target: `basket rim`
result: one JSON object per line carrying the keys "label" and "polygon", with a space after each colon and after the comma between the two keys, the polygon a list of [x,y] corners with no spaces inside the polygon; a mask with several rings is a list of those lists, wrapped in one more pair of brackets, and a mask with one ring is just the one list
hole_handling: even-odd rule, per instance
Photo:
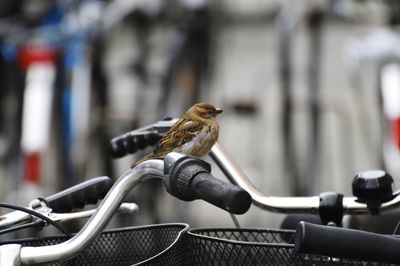
{"label": "basket rim", "polygon": [[282,232],[287,233],[294,233],[294,230],[278,229],[272,229],[250,228],[195,228],[189,230],[188,233],[191,237],[219,242],[228,244],[232,244],[250,246],[264,246],[282,248],[294,248],[295,244],[277,243],[268,243],[262,242],[244,241],[227,239],[216,237],[201,235],[195,232],[207,231],[216,232],[214,231],[247,232],[274,232],[278,233]]}
{"label": "basket rim", "polygon": [[[144,225],[114,228],[107,229],[101,232],[98,236],[103,235],[101,234],[116,233],[121,233],[129,231],[136,231],[146,229],[158,228],[171,227],[182,227],[182,228],[179,233],[186,231],[188,231],[190,227],[188,224],[184,223],[164,223],[160,224],[156,224]],[[58,234],[58,235],[38,237],[30,237],[14,239],[8,240],[0,241],[0,245],[4,245],[22,242],[35,241],[41,241],[50,240],[54,239],[59,238],[67,240],[69,239],[68,237],[62,234]],[[75,233],[71,235],[75,235],[77,233]]]}

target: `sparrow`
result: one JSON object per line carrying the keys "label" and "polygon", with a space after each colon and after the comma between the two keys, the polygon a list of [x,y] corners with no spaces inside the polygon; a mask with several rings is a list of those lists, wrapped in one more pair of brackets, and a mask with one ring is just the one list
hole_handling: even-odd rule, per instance
{"label": "sparrow", "polygon": [[197,103],[188,109],[186,113],[182,116],[160,140],[153,151],[140,160],[130,166],[133,167],[146,160],[153,159],[163,159],[169,152],[177,152],[197,157],[201,157],[207,154],[211,149],[217,140],[219,135],[219,126],[216,118],[222,111],[221,109],[217,108],[210,104],[206,103]]}

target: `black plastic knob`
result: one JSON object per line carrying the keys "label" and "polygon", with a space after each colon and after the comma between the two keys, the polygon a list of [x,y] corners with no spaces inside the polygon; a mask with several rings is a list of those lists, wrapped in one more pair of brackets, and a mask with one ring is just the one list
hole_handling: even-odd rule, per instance
{"label": "black plastic knob", "polygon": [[367,170],[359,173],[354,177],[352,185],[353,195],[357,197],[360,202],[368,203],[372,207],[378,207],[381,203],[389,201],[393,198],[393,190],[394,184],[392,176],[382,170]]}

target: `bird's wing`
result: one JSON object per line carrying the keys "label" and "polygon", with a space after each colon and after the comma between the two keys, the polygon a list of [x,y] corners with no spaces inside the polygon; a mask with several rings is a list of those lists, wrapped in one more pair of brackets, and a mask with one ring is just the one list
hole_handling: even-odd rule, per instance
{"label": "bird's wing", "polygon": [[196,121],[190,120],[186,117],[182,117],[179,121],[177,121],[166,135],[161,139],[153,152],[155,154],[163,154],[172,151],[174,148],[179,147],[193,139],[203,128],[203,123]]}

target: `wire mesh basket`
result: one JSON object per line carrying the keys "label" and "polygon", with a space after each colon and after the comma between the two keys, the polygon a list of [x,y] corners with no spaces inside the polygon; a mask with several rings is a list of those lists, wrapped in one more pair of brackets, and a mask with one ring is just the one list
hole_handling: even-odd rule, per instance
{"label": "wire mesh basket", "polygon": [[190,265],[389,265],[378,263],[369,264],[365,262],[312,255],[302,255],[295,252],[294,245],[295,231],[291,230],[255,229],[191,229],[188,233],[188,239],[190,248],[187,255],[190,260]]}
{"label": "wire mesh basket", "polygon": [[[67,261],[54,263],[48,265],[130,265],[134,264],[157,265],[185,265],[186,247],[184,243],[185,235],[189,228],[188,224],[160,224],[109,230],[102,233],[96,239],[83,253],[76,257]],[[23,246],[40,246],[57,244],[67,240],[65,236],[49,237],[25,239],[0,243],[0,245],[11,243],[17,243]]]}
{"label": "wire mesh basket", "polygon": [[[390,265],[379,263],[373,263],[320,256],[296,254],[294,246],[295,231],[291,230],[257,229],[189,229],[187,224],[171,224],[151,225],[109,230],[104,232],[80,255],[67,261],[54,263],[50,265],[130,265],[134,264],[145,265],[257,265]],[[67,237],[43,237],[4,242],[0,242],[0,245],[11,243],[18,243],[24,246],[35,246],[52,245],[66,241]]]}

